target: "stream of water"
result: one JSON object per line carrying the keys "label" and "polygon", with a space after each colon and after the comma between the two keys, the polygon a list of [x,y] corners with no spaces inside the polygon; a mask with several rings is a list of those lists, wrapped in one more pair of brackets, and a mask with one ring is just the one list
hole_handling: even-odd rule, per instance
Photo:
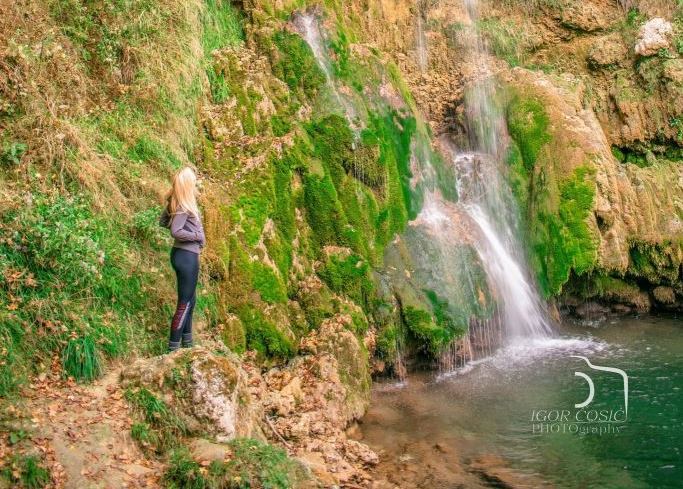
{"label": "stream of water", "polygon": [[[418,467],[425,463],[439,464],[432,451],[422,453],[416,447],[444,444],[457,451],[464,462],[484,454],[496,454],[521,473],[539,476],[559,488],[679,488],[683,475],[682,439],[683,432],[683,322],[680,318],[646,316],[614,320],[597,328],[568,325],[557,338],[540,339],[504,348],[489,358],[476,362],[449,376],[417,375],[409,378],[402,388],[389,389],[385,384],[376,386],[371,407],[362,425],[365,443],[384,454],[384,460],[409,460]],[[585,362],[571,355],[586,356],[593,365],[623,368],[629,379],[628,419],[623,423],[624,391],[621,375],[589,369]],[[592,403],[580,410],[574,407],[586,399],[589,391],[586,380],[574,372],[589,374],[596,388]],[[612,411],[614,423],[602,418],[600,412],[608,417]],[[569,411],[566,422],[562,420],[562,411]],[[555,421],[539,421],[544,417]]]}

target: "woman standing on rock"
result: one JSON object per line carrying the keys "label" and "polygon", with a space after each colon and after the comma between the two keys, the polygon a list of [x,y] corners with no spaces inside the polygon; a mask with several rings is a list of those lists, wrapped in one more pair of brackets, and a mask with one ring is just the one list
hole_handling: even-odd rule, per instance
{"label": "woman standing on rock", "polygon": [[177,290],[178,296],[177,307],[171,323],[168,351],[176,351],[181,345],[182,336],[182,347],[191,347],[193,342],[192,337],[192,318],[196,297],[196,289],[199,271],[199,255],[205,244],[205,238],[196,198],[197,192],[195,172],[190,168],[186,167],[176,173],[172,181],[172,185],[166,196],[166,206],[161,216],[160,221],[161,226],[169,228],[174,241],[171,253],[171,263],[177,278]]}

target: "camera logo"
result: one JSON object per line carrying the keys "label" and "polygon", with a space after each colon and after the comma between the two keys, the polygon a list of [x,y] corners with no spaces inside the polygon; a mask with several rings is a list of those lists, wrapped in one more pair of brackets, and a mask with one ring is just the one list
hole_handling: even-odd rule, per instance
{"label": "camera logo", "polygon": [[[591,363],[586,357],[575,355],[571,355],[572,358],[578,358],[584,360],[589,367],[594,370],[615,373],[620,375],[623,379],[624,407],[625,414],[624,418],[627,419],[628,415],[628,404],[629,380],[628,376],[624,370],[618,368],[612,367],[598,366]],[[584,378],[588,384],[589,390],[588,396],[584,402],[576,404],[574,408],[581,409],[591,404],[593,400],[595,392],[594,384],[590,376],[582,372],[576,371],[574,375]]]}
{"label": "camera logo", "polygon": [[604,408],[591,408],[595,395],[595,385],[592,377],[584,371],[574,371],[574,376],[582,379],[588,384],[588,395],[583,401],[573,405],[573,409],[553,407],[542,409],[534,409],[531,413],[531,432],[538,435],[551,434],[605,435],[618,434],[625,430],[628,414],[629,388],[629,378],[626,372],[620,368],[602,366],[594,364],[584,356],[570,355],[570,357],[582,360],[589,369],[618,375],[622,378],[623,390],[623,405]]}

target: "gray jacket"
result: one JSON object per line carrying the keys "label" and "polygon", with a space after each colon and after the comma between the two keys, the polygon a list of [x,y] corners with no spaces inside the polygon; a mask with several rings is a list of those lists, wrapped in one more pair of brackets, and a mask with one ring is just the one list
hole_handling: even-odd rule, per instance
{"label": "gray jacket", "polygon": [[161,226],[169,228],[174,240],[173,247],[186,250],[198,254],[205,245],[205,237],[201,219],[197,216],[184,212],[179,212],[171,216],[165,208],[159,220]]}

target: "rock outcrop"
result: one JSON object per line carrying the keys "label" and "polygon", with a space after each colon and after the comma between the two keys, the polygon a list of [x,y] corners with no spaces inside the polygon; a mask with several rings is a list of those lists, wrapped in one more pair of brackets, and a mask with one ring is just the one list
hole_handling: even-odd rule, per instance
{"label": "rock outcrop", "polygon": [[658,54],[660,50],[669,49],[671,46],[671,38],[673,34],[673,28],[671,23],[661,18],[654,18],[647,22],[640,28],[634,49],[637,54],[641,56],[652,56]]}
{"label": "rock outcrop", "polygon": [[285,447],[291,455],[302,461],[326,487],[344,482],[361,482],[368,479],[365,469],[377,463],[377,455],[364,444],[348,438],[345,431],[349,424],[363,415],[368,404],[370,384],[368,354],[363,345],[348,328],[352,320],[350,316],[339,315],[324,321],[318,329],[303,339],[302,349],[305,353],[285,365],[262,372],[258,365],[248,360],[244,362],[227,350],[217,354],[201,347],[183,350],[164,356],[138,360],[122,372],[122,385],[129,389],[146,388],[172,409],[186,424],[193,440],[190,445],[196,456],[204,460],[219,459],[227,449],[223,443],[238,437],[260,438]]}

